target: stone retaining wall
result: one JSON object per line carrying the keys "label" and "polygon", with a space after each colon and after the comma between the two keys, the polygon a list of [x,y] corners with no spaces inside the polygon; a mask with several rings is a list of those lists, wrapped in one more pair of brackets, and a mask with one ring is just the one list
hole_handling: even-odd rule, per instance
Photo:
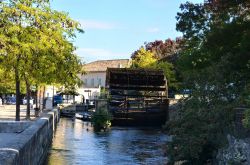
{"label": "stone retaining wall", "polygon": [[[0,164],[17,165],[36,165],[43,164],[44,160],[45,160],[52,141],[53,135],[53,131],[55,130],[56,124],[59,119],[59,115],[57,110],[53,110],[43,115],[37,120],[33,122],[26,128],[27,124],[20,124],[20,122],[16,122],[16,126],[12,123],[11,128],[4,132],[0,132]],[[19,128],[18,131],[8,131],[11,130],[15,130],[14,127]],[[23,127],[24,130],[20,131]],[[1,126],[1,121],[0,124]],[[19,125],[24,125],[22,126]]]}
{"label": "stone retaining wall", "polygon": [[0,121],[0,133],[20,133],[30,126],[31,124],[31,122],[23,121],[18,122],[18,125],[17,122],[13,121]]}
{"label": "stone retaining wall", "polygon": [[249,138],[241,139],[237,139],[234,137],[230,135],[228,135],[227,138],[228,142],[228,146],[219,150],[216,157],[216,164],[221,165],[231,165],[229,164],[236,165],[249,165],[250,163],[250,140]]}

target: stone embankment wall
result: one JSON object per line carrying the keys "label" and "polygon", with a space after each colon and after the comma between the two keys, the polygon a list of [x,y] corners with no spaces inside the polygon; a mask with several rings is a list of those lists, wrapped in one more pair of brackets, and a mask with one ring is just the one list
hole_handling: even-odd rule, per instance
{"label": "stone embankment wall", "polygon": [[235,132],[234,134],[238,137],[235,137],[231,135],[227,135],[227,137],[228,145],[223,148],[219,149],[219,150],[216,157],[216,163],[219,165],[228,165],[232,164],[249,165],[250,163],[250,144],[249,129],[244,128],[242,121],[244,118],[244,112],[249,108],[243,107],[238,107],[234,109],[236,113],[235,120]]}
{"label": "stone embankment wall", "polygon": [[33,122],[0,122],[0,164],[7,165],[38,165],[43,163],[47,156],[52,140],[53,136],[53,132],[59,119],[59,114],[57,110],[53,110],[44,114],[37,120]]}
{"label": "stone embankment wall", "polygon": [[227,138],[228,142],[228,146],[225,148],[219,150],[216,159],[216,161],[218,165],[228,165],[232,164],[249,165],[250,163],[250,140],[249,138],[241,139],[237,139],[234,137],[230,135],[228,135]]}

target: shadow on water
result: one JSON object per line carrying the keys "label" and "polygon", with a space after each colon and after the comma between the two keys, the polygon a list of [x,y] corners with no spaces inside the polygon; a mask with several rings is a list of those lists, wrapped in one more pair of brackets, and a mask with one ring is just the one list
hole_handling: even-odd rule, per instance
{"label": "shadow on water", "polygon": [[65,118],[62,118],[57,128],[49,154],[48,159],[45,164],[50,165],[61,164],[59,165],[76,164],[99,165],[106,164],[166,164],[167,160],[164,149],[169,137],[165,134],[161,132],[159,128],[146,128],[112,127],[112,129],[107,132],[94,132],[92,125],[90,123],[79,120],[73,120]]}

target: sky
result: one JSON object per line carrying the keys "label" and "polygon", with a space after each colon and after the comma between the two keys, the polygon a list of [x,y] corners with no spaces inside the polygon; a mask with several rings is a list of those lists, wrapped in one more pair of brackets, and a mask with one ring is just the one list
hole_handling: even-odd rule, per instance
{"label": "sky", "polygon": [[[186,2],[186,0],[52,0],[51,8],[68,13],[71,18],[80,22],[84,33],[78,34],[76,39],[74,40],[74,44],[77,48],[76,53],[86,63],[98,60],[121,59],[129,59],[132,53],[137,50],[147,42],[152,42],[156,40],[165,40],[169,38],[173,39],[183,35],[175,30],[176,22],[176,15],[179,10],[180,4]],[[204,0],[189,0],[194,3],[200,3]]]}

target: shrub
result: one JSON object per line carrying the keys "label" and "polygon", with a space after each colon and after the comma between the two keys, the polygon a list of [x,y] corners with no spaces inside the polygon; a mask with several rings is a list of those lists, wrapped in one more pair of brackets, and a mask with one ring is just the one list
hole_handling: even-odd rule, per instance
{"label": "shrub", "polygon": [[99,131],[99,130],[103,129],[105,130],[111,126],[111,122],[112,116],[107,109],[108,108],[103,107],[101,108],[94,113],[93,116],[92,120],[95,130]]}
{"label": "shrub", "polygon": [[169,129],[169,133],[173,135],[173,141],[168,144],[168,152],[170,159],[170,164],[179,161],[184,161],[188,164],[204,164],[208,161],[213,159],[214,154],[217,149],[225,145],[226,139],[226,135],[230,130],[233,119],[233,114],[231,106],[228,107],[223,105],[207,105],[199,101],[199,99],[189,99],[183,107],[179,110],[181,114],[179,118],[174,120],[167,123],[167,128]]}
{"label": "shrub", "polygon": [[245,110],[244,115],[244,119],[242,121],[244,127],[249,129],[250,127],[250,109],[246,109],[248,110]]}

